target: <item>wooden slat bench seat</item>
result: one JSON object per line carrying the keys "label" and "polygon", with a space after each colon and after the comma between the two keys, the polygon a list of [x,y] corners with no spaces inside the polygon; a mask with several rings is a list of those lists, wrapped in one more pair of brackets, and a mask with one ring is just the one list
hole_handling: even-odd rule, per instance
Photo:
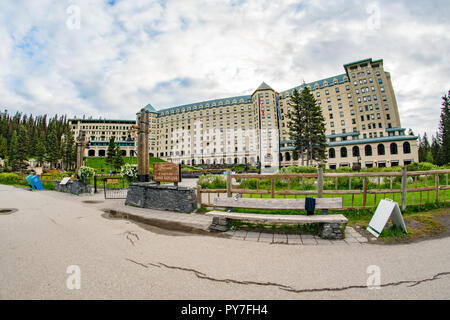
{"label": "wooden slat bench seat", "polygon": [[258,214],[230,212],[232,208],[265,209],[272,209],[305,210],[305,199],[266,199],[232,198],[214,198],[212,204],[216,207],[221,207],[229,209],[228,212],[218,211],[210,211],[205,214],[209,216],[213,216],[213,222],[210,228],[216,231],[227,231],[228,219],[249,221],[263,223],[278,223],[301,224],[320,223],[320,237],[328,239],[342,239],[343,237],[339,224],[345,224],[349,221],[344,215],[340,214],[327,215],[329,209],[342,209],[342,198],[316,198],[316,202],[315,209],[322,210],[323,215],[294,215],[272,214]]}

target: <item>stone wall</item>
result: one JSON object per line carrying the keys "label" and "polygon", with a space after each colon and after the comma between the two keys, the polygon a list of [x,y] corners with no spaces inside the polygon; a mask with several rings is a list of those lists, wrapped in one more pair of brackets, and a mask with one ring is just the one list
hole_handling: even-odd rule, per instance
{"label": "stone wall", "polygon": [[129,187],[125,204],[137,207],[172,211],[189,213],[197,209],[197,197],[195,188],[180,187],[164,184],[159,185],[152,183],[141,182],[137,183],[131,183]]}
{"label": "stone wall", "polygon": [[91,193],[92,191],[92,186],[83,182],[79,180],[69,181],[65,185],[61,185],[59,180],[56,180],[55,185],[55,191],[70,193],[77,195],[85,193]]}

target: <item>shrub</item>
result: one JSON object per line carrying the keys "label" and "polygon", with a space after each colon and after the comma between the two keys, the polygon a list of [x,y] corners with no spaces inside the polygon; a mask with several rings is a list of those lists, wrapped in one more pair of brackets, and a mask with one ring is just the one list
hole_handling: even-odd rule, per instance
{"label": "shrub", "polygon": [[412,162],[412,163],[406,166],[408,171],[425,171],[437,169],[438,167],[432,164],[433,163],[423,162],[419,162],[421,163],[416,162]]}
{"label": "shrub", "polygon": [[23,180],[21,178],[18,174],[12,173],[0,173],[0,184],[6,184],[10,185],[11,184],[21,184]]}
{"label": "shrub", "polygon": [[138,180],[137,179],[137,165],[127,163],[121,167],[121,176],[125,178],[126,180],[130,182]]}
{"label": "shrub", "polygon": [[202,176],[198,178],[197,184],[201,186],[202,188],[207,189],[225,189],[226,187],[226,179],[224,176],[218,175],[210,175],[206,176]]}
{"label": "shrub", "polygon": [[90,167],[84,166],[82,166],[79,171],[79,174],[80,178],[83,182],[87,183],[91,180],[89,179],[94,176],[96,172],[95,173],[95,169]]}
{"label": "shrub", "polygon": [[285,174],[292,173],[317,173],[317,168],[313,166],[287,166],[289,167],[284,167],[281,169],[281,173],[287,173]]}

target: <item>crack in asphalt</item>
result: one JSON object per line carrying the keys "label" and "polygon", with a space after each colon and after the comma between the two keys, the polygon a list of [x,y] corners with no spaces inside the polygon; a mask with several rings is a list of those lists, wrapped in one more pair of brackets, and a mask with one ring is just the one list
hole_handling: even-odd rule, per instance
{"label": "crack in asphalt", "polygon": [[[353,289],[365,289],[370,287],[366,285],[355,285],[342,287],[328,288],[296,289],[290,286],[277,283],[269,282],[246,281],[242,281],[231,279],[219,279],[208,276],[204,273],[194,269],[168,265],[160,262],[156,263],[150,263],[144,264],[127,258],[127,260],[140,266],[147,268],[151,266],[159,268],[163,268],[184,271],[193,273],[197,278],[216,282],[231,283],[245,285],[272,286],[290,292],[297,293],[320,292],[330,292],[343,291]],[[450,275],[450,272],[442,272],[434,275],[430,278],[419,280],[405,280],[387,283],[379,285],[380,289],[382,287],[398,286],[404,284],[412,284],[407,287],[413,287],[426,282],[437,280],[442,276],[446,276]]]}
{"label": "crack in asphalt", "polygon": [[130,241],[133,246],[135,246],[135,243],[138,239],[139,241],[139,236],[135,233],[130,231],[126,231],[126,232],[119,234],[122,235],[126,235],[126,239]]}

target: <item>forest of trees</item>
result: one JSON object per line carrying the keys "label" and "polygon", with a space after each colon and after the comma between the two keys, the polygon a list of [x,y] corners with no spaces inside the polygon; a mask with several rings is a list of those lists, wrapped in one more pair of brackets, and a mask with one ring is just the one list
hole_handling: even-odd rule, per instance
{"label": "forest of trees", "polygon": [[8,114],[8,111],[0,112],[0,158],[5,160],[6,168],[15,171],[22,170],[27,168],[27,161],[32,158],[37,160],[41,164],[45,162],[49,164],[51,168],[56,168],[60,163],[64,169],[72,169],[76,163],[76,151],[75,140],[68,124],[66,116],[60,116],[56,115],[48,120],[47,115],[39,116],[27,115],[17,112],[13,115]]}
{"label": "forest of trees", "polygon": [[439,127],[435,135],[433,135],[430,142],[426,133],[421,137],[419,136],[418,144],[419,148],[419,162],[429,162],[440,166],[450,164],[450,92],[442,97],[442,104]]}

